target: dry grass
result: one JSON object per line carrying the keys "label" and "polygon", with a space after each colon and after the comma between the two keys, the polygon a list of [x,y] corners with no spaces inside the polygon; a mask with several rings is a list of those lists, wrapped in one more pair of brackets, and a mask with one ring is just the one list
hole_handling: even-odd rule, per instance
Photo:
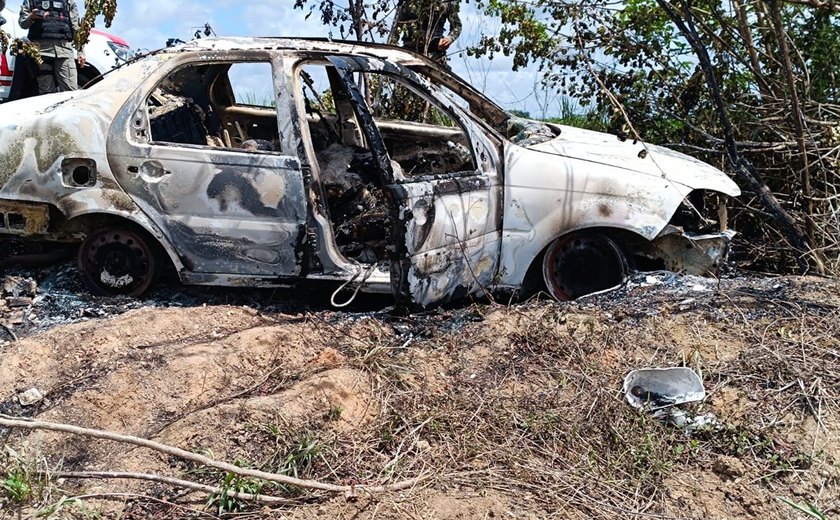
{"label": "dry grass", "polygon": [[[836,282],[766,279],[705,283],[706,291],[692,291],[693,280],[669,282],[658,287],[642,287],[574,304],[534,302],[513,307],[476,305],[466,309],[399,318],[383,315],[310,314],[307,318],[315,340],[341,352],[342,363],[366,370],[376,383],[375,398],[381,410],[374,423],[350,432],[333,428],[342,411],[336,408],[303,424],[276,423],[247,425],[252,446],[247,464],[270,471],[288,470],[302,477],[345,483],[400,480],[428,474],[424,489],[414,490],[420,510],[424,494],[462,495],[476,491],[502,497],[511,509],[538,517],[557,515],[566,518],[667,517],[713,518],[719,500],[729,518],[794,517],[794,511],[775,497],[815,504],[827,517],[840,512],[838,457],[840,388],[840,308]],[[710,398],[695,411],[715,413],[721,426],[689,434],[627,407],[620,392],[621,380],[628,371],[646,366],[674,366],[686,363],[702,371]],[[267,487],[264,491],[294,497],[302,505],[270,512],[247,506],[236,518],[291,514],[304,518],[308,507],[321,507],[320,514],[340,516],[337,502],[326,496]],[[151,487],[156,501],[132,500],[126,518],[203,516],[158,501],[172,495]],[[392,504],[395,511],[406,511],[407,497],[380,497],[351,506],[363,517]],[[276,392],[306,375],[279,371],[252,392]],[[736,459],[743,465],[733,477],[720,470],[721,461]],[[691,477],[697,480],[695,498],[681,487]],[[208,482],[222,477],[206,474]]]}

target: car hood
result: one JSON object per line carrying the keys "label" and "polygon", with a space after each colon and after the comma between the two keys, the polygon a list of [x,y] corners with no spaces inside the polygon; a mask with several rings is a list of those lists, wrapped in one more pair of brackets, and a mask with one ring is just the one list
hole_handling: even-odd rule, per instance
{"label": "car hood", "polygon": [[692,189],[705,189],[717,191],[734,197],[740,195],[740,189],[724,172],[704,162],[689,156],[661,146],[638,142],[628,139],[623,141],[614,135],[561,125],[551,125],[560,131],[560,135],[549,141],[527,147],[527,149],[604,165],[626,170],[627,175],[641,174],[662,177]]}

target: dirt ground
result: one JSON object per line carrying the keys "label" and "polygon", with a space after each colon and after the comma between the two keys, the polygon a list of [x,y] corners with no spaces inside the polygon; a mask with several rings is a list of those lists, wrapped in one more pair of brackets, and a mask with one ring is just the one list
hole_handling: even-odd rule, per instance
{"label": "dirt ground", "polygon": [[[718,281],[663,273],[637,276],[626,288],[573,303],[537,301],[513,305],[481,303],[407,316],[381,311],[338,312],[320,309],[285,312],[257,305],[227,305],[199,298],[178,307],[131,308],[122,314],[45,327],[0,347],[0,413],[111,431],[153,440],[241,466],[340,485],[386,484],[418,478],[409,489],[381,494],[315,492],[234,476],[143,447],[48,431],[0,430],[6,487],[0,491],[0,518],[45,516],[53,518],[383,518],[387,519],[596,518],[831,518],[840,513],[840,283],[816,278],[741,278]],[[693,414],[714,414],[714,424],[688,432],[629,407],[621,392],[622,380],[632,369],[686,365],[701,373],[708,395],[702,403],[682,407]],[[220,488],[287,498],[289,504],[259,504],[142,480],[61,478],[59,471],[122,471],[174,477]],[[17,395],[36,387],[45,398],[38,405],[22,406]],[[15,499],[8,490],[10,478],[30,484],[30,493]],[[811,517],[781,499],[814,509]]]}

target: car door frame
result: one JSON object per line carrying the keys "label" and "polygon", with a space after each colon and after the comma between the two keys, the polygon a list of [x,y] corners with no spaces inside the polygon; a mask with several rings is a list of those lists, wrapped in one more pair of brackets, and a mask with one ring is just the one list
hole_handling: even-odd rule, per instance
{"label": "car door frame", "polygon": [[[162,231],[185,268],[179,273],[185,282],[201,284],[282,286],[303,274],[307,231],[307,207],[302,168],[295,149],[289,149],[290,140],[283,132],[284,123],[290,116],[286,102],[276,104],[279,139],[282,149],[281,153],[242,151],[236,149],[153,141],[146,101],[158,84],[178,70],[191,65],[254,62],[271,63],[273,94],[282,97],[286,87],[282,79],[283,61],[277,52],[267,50],[231,52],[228,56],[215,55],[210,59],[197,53],[185,53],[168,61],[164,67],[142,83],[120,113],[107,140],[109,164],[120,186]],[[255,184],[250,191],[258,197],[234,208],[239,212],[225,224],[217,213],[199,216],[184,215],[184,222],[200,222],[201,233],[194,233],[167,213],[161,205],[159,183],[174,174],[160,159],[161,154],[176,164],[181,160],[177,154],[192,158],[206,178],[197,180],[201,187],[196,196],[211,208],[216,203],[210,186],[215,182],[219,192],[228,186],[233,177],[240,177],[250,184],[259,183],[258,173],[273,186],[283,186],[282,192],[267,197]],[[219,235],[219,231],[230,232],[210,248],[203,240]],[[216,254],[209,250],[218,245]],[[209,263],[209,268],[200,264],[205,261]],[[283,200],[291,203],[281,207]],[[221,259],[213,260],[212,253]]]}
{"label": "car door frame", "polygon": [[[380,172],[382,184],[390,194],[396,231],[395,257],[391,262],[392,291],[399,304],[410,306],[429,307],[470,295],[481,296],[491,293],[497,277],[501,252],[503,183],[499,150],[476,123],[462,109],[427,80],[399,64],[372,57],[334,55],[327,58],[337,69],[355,102],[358,117]],[[385,74],[394,77],[421,97],[430,98],[435,106],[454,119],[467,134],[476,171],[395,179],[388,152],[363,95],[356,86],[353,76],[356,72]]]}

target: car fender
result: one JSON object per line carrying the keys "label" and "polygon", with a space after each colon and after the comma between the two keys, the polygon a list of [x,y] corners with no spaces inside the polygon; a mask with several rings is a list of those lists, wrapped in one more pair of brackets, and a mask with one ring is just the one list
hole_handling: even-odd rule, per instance
{"label": "car fender", "polygon": [[519,288],[532,261],[556,238],[576,231],[595,228],[624,230],[650,241],[656,238],[666,226],[686,196],[695,189],[716,189],[718,185],[699,176],[697,185],[689,186],[672,180],[663,175],[657,175],[631,170],[626,167],[589,160],[566,157],[508,144],[505,155],[507,168],[501,271],[499,286]]}
{"label": "car fender", "polygon": [[106,215],[119,218],[138,226],[155,239],[165,252],[178,272],[182,272],[184,267],[176,250],[169,240],[159,228],[137,205],[122,189],[92,188],[73,193],[58,200],[58,208],[62,212],[69,222],[83,218],[98,215]]}

